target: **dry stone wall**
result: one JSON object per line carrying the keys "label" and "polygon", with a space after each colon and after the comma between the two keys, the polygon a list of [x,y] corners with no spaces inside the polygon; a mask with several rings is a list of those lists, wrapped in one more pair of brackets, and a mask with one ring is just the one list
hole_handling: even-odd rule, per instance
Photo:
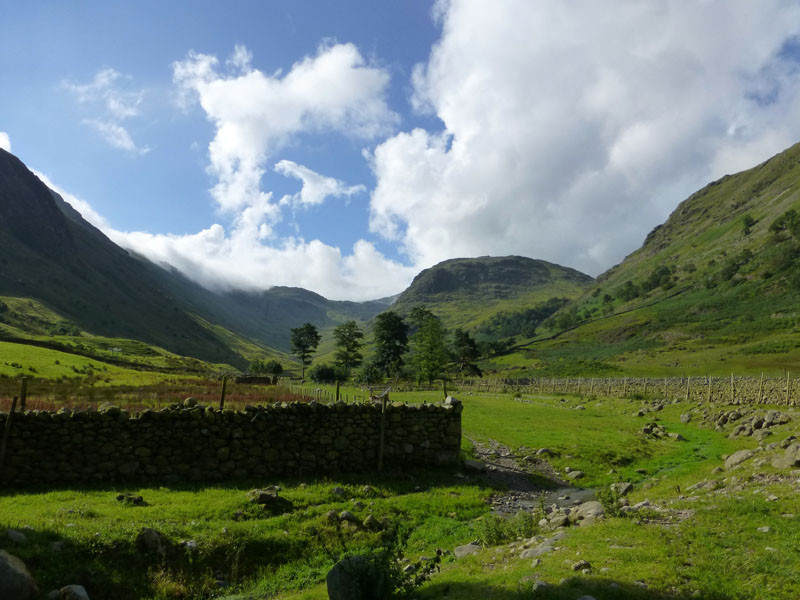
{"label": "dry stone wall", "polygon": [[[239,412],[195,405],[192,400],[160,410],[130,414],[113,405],[98,411],[31,411],[14,414],[0,478],[6,486],[43,483],[180,481],[210,481],[261,476],[369,471],[377,469],[381,432],[383,428],[383,466],[389,470],[457,462],[460,449],[462,404],[450,397],[441,405],[387,404],[384,415],[380,404],[344,404],[296,403],[249,407]],[[0,432],[9,415],[0,412]]]}

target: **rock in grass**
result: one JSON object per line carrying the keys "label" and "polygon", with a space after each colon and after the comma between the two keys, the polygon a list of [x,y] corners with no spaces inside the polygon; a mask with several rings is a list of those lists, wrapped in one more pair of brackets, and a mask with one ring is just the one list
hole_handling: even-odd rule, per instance
{"label": "rock in grass", "polygon": [[728,470],[732,469],[750,458],[754,455],[753,451],[748,449],[743,449],[745,450],[740,450],[730,455],[725,461],[725,469]]}
{"label": "rock in grass", "polygon": [[572,565],[572,567],[571,567],[573,571],[582,571],[585,569],[591,569],[591,566],[589,562],[585,560],[580,560]]}
{"label": "rock in grass", "polygon": [[116,496],[116,500],[124,504],[135,506],[145,506],[146,504],[142,496],[130,493],[122,493]]}
{"label": "rock in grass", "polygon": [[553,544],[549,541],[545,541],[537,546],[536,547],[524,550],[520,555],[520,558],[525,559],[535,558],[550,552],[554,550]]}
{"label": "rock in grass", "polygon": [[796,466],[800,466],[800,444],[796,443],[791,443],[785,450],[784,455],[776,458],[772,462],[772,466],[778,469],[788,469]]}
{"label": "rock in grass", "polygon": [[624,496],[628,494],[633,488],[632,483],[628,482],[618,482],[610,485],[610,490],[618,496]]}
{"label": "rock in grass", "polygon": [[0,598],[7,600],[36,600],[39,596],[39,590],[33,578],[22,561],[17,557],[6,552],[0,549]]}
{"label": "rock in grass", "polygon": [[454,548],[454,554],[457,558],[461,558],[479,552],[481,548],[480,545],[471,543],[469,544],[459,546]]}
{"label": "rock in grass", "polygon": [[9,540],[15,544],[22,545],[27,544],[28,540],[24,533],[11,529],[6,529],[6,535]]}
{"label": "rock in grass", "polygon": [[161,533],[154,529],[145,527],[141,529],[135,540],[135,544],[140,553],[147,555],[157,555],[163,557],[166,553],[167,544]]}
{"label": "rock in grass", "polygon": [[602,504],[598,501],[588,501],[578,506],[575,510],[570,513],[570,520],[575,521],[579,521],[590,518],[598,519],[606,515]]}
{"label": "rock in grass", "polygon": [[583,472],[579,470],[575,470],[568,473],[567,472],[566,478],[571,480],[575,480],[583,478],[585,476],[584,472]]}
{"label": "rock in grass", "polygon": [[387,597],[388,585],[384,574],[364,556],[358,555],[351,555],[336,563],[326,576],[326,583],[329,600],[368,600]]}
{"label": "rock in grass", "polygon": [[468,471],[479,472],[484,472],[486,469],[485,465],[481,462],[477,460],[468,459],[463,461],[463,465],[464,469]]}
{"label": "rock in grass", "polygon": [[350,512],[345,510],[338,514],[340,522],[348,522],[352,523],[356,525],[360,525],[361,524],[358,518]]}
{"label": "rock in grass", "polygon": [[60,593],[60,600],[90,600],[90,598],[84,587],[80,585],[76,585],[72,584],[61,588]]}
{"label": "rock in grass", "polygon": [[278,489],[273,487],[262,489],[254,489],[248,492],[248,497],[252,503],[261,505],[265,511],[274,515],[287,513],[293,511],[293,503],[287,499],[278,495]]}

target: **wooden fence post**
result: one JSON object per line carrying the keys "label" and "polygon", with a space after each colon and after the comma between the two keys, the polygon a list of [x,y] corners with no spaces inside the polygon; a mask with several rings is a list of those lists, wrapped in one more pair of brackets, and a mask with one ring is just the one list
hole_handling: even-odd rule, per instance
{"label": "wooden fence post", "polygon": [[789,372],[787,369],[786,378],[786,405],[789,406],[789,401],[790,383]]}
{"label": "wooden fence post", "polygon": [[340,398],[340,382],[337,380],[336,384],[335,401],[337,403],[339,402]]}
{"label": "wooden fence post", "polygon": [[385,394],[381,399],[382,403],[381,409],[380,426],[379,438],[378,457],[378,473],[382,472],[383,464],[383,458],[385,442],[385,418],[387,399]]}
{"label": "wooden fence post", "polygon": [[690,399],[690,394],[691,376],[688,376],[686,382],[686,401],[688,402]]}
{"label": "wooden fence post", "polygon": [[27,377],[21,377],[20,404],[20,412],[24,412],[26,409],[27,387]]}
{"label": "wooden fence post", "polygon": [[227,380],[227,376],[223,376],[221,392],[219,406],[219,410],[223,410],[225,401],[226,391]]}
{"label": "wooden fence post", "polygon": [[707,381],[707,402],[711,402],[711,377],[707,375],[706,377]]}
{"label": "wooden fence post", "polygon": [[2,439],[0,442],[0,469],[1,471],[4,462],[8,440],[10,436],[13,418],[17,403],[17,397],[14,397],[12,401],[12,406],[5,423]]}

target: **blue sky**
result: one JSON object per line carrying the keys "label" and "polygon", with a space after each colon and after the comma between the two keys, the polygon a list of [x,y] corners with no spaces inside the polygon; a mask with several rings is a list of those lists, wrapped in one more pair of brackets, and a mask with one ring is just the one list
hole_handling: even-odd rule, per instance
{"label": "blue sky", "polygon": [[403,1],[167,2],[0,2],[0,145],[9,148],[117,243],[181,270],[206,286],[257,289],[277,285],[300,285],[334,298],[368,299],[400,292],[420,269],[452,257],[517,254],[546,259],[596,275],[623,258],[692,191],[723,174],[750,167],[799,140],[800,134],[800,85],[797,66],[800,13],[796,1],[656,1],[650,3],[530,0]]}

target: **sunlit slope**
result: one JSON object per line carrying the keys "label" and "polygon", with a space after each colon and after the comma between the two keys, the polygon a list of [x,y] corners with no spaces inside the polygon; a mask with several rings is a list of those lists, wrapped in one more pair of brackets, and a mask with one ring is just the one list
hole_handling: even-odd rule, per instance
{"label": "sunlit slope", "polygon": [[754,168],[711,183],[681,203],[664,224],[651,231],[641,248],[598,278],[589,292],[554,316],[548,333],[558,337],[529,344],[526,349],[506,359],[506,365],[522,366],[534,372],[572,374],[587,373],[716,373],[800,370],[800,337],[796,323],[800,305],[800,220],[793,220],[792,211],[800,212],[800,146],[796,145]]}

